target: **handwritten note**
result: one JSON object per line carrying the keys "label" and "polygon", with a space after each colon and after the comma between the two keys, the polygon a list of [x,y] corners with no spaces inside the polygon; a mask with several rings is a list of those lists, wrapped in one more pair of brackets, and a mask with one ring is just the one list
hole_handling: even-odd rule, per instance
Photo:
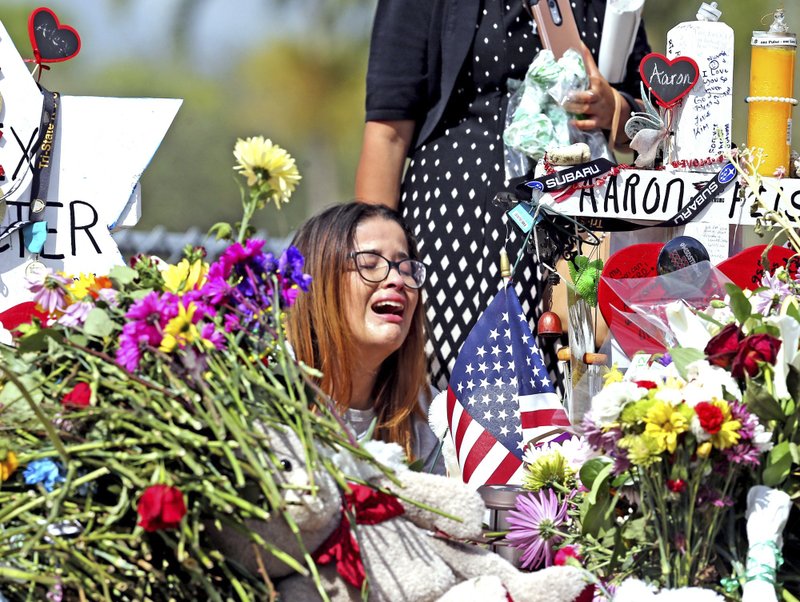
{"label": "handwritten note", "polygon": [[[731,143],[732,95],[734,58],[733,49],[734,33],[725,23],[693,21],[679,24],[668,33],[667,56],[671,58],[689,56],[697,62],[700,73],[699,80],[678,108],[670,159],[677,161],[718,157]],[[711,166],[701,171],[712,171]]]}
{"label": "handwritten note", "polygon": [[716,264],[728,258],[729,254],[729,224],[689,222],[684,228],[685,235],[693,237],[702,243],[708,252],[711,263]]}

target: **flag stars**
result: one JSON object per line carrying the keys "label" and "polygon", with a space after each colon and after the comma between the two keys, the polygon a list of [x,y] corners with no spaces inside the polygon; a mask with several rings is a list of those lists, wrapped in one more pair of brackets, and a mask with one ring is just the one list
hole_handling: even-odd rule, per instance
{"label": "flag stars", "polygon": [[511,339],[511,331],[508,329],[507,328],[504,332],[504,338],[509,339]]}
{"label": "flag stars", "polygon": [[507,364],[507,369],[512,373],[514,373],[515,369],[515,364],[513,360],[510,360]]}
{"label": "flag stars", "polygon": [[518,380],[516,376],[512,376],[510,379],[509,383],[512,388],[512,389],[516,390],[518,386]]}
{"label": "flag stars", "polygon": [[485,362],[481,362],[478,367],[478,370],[483,374],[485,374],[488,369],[488,367],[486,363]]}
{"label": "flag stars", "polygon": [[480,356],[482,359],[486,352],[485,347],[482,346],[477,349],[476,354]]}
{"label": "flag stars", "polygon": [[474,370],[472,364],[468,364],[465,369],[465,372],[468,374],[466,375],[471,375]]}
{"label": "flag stars", "polygon": [[471,391],[474,389],[475,385],[474,381],[473,380],[469,380],[467,383],[467,388]]}
{"label": "flag stars", "polygon": [[530,338],[527,333],[522,335],[521,339],[525,345],[527,345]]}
{"label": "flag stars", "polygon": [[484,394],[481,400],[483,404],[489,404],[491,400],[491,396],[487,394]]}
{"label": "flag stars", "polygon": [[497,329],[493,329],[490,333],[490,337],[493,341],[497,339],[500,336],[498,331]]}
{"label": "flag stars", "polygon": [[504,312],[503,314],[502,312],[502,321],[508,323],[509,321],[509,316],[508,312]]}
{"label": "flag stars", "polygon": [[503,378],[496,378],[495,381],[494,386],[499,388],[504,387],[504,383],[502,379]]}
{"label": "flag stars", "polygon": [[459,394],[463,392],[464,387],[463,383],[459,382],[457,386],[457,391]]}
{"label": "flag stars", "polygon": [[522,313],[518,314],[518,316],[517,316],[521,322],[526,322],[526,316],[523,311]]}
{"label": "flag stars", "polygon": [[494,362],[493,367],[494,370],[498,372],[500,372],[502,369],[502,364],[498,361],[496,362]]}
{"label": "flag stars", "polygon": [[510,344],[509,343],[506,347],[506,353],[510,355],[513,355],[513,346]]}
{"label": "flag stars", "polygon": [[492,355],[498,356],[501,353],[500,350],[499,346],[494,346],[491,351]]}
{"label": "flag stars", "polygon": [[550,379],[545,376],[540,380],[542,388],[543,387],[548,387],[550,384]]}
{"label": "flag stars", "polygon": [[474,406],[479,400],[477,396],[473,396],[469,398],[468,402],[470,406]]}
{"label": "flag stars", "polygon": [[503,426],[499,429],[499,433],[504,437],[508,435],[509,434],[509,430],[507,427]]}
{"label": "flag stars", "polygon": [[491,421],[493,416],[491,410],[487,410],[483,415],[484,419],[488,421]]}
{"label": "flag stars", "polygon": [[481,379],[480,384],[479,386],[482,388],[488,388],[489,386],[489,384],[488,379],[484,378],[485,379]]}
{"label": "flag stars", "polygon": [[496,402],[499,404],[501,404],[505,403],[506,399],[506,398],[502,393],[496,398]]}
{"label": "flag stars", "polygon": [[532,372],[534,376],[538,376],[540,371],[540,370],[539,366],[535,365],[532,368]]}
{"label": "flag stars", "polygon": [[497,418],[501,420],[505,420],[507,417],[507,413],[505,409],[500,409],[502,410],[498,411]]}

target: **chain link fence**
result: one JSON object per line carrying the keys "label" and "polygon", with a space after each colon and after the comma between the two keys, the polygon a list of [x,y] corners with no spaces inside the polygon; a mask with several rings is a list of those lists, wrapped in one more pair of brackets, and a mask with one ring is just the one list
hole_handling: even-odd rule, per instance
{"label": "chain link fence", "polygon": [[[191,228],[185,232],[170,232],[160,225],[149,231],[143,231],[132,229],[124,229],[113,233],[113,237],[116,242],[123,257],[127,260],[131,257],[140,254],[155,255],[170,263],[175,263],[181,259],[183,249],[188,245],[195,246],[203,246],[206,250],[209,262],[214,260],[230,245],[230,241],[223,241],[208,237],[206,232],[195,228]],[[257,231],[254,237],[266,240],[265,250],[277,255],[281,253],[291,242],[293,234],[283,238],[270,237],[266,231]]]}

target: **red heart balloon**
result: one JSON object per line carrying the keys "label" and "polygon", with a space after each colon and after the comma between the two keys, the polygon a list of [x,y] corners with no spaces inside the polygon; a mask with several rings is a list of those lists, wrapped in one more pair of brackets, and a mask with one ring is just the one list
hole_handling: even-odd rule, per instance
{"label": "red heart balloon", "polygon": [[628,357],[639,351],[650,353],[664,352],[664,348],[660,343],[651,337],[624,315],[632,312],[631,308],[614,292],[604,279],[637,278],[655,277],[658,256],[663,246],[663,243],[643,243],[626,247],[611,255],[604,265],[598,289],[598,304],[604,319],[618,344]]}
{"label": "red heart balloon", "polygon": [[39,310],[36,303],[30,301],[18,304],[0,313],[0,322],[6,330],[12,331],[22,324],[31,323],[34,318],[38,318],[43,321],[47,315]]}
{"label": "red heart balloon", "polygon": [[[604,318],[621,349],[629,357],[639,351],[650,353],[664,352],[665,348],[626,316],[632,312],[631,308],[615,293],[604,279],[657,277],[657,259],[663,243],[644,243],[629,246],[613,254],[605,263],[598,289],[598,304]],[[718,264],[716,268],[740,288],[752,290],[760,285],[764,271],[761,257],[767,245],[757,245],[748,248]],[[770,273],[782,266],[787,268],[793,277],[797,274],[800,261],[793,250],[780,246],[772,246],[767,255]]]}
{"label": "red heart balloon", "polygon": [[40,63],[65,61],[77,55],[81,47],[81,41],[77,31],[73,27],[61,24],[53,11],[45,7],[36,8],[31,14],[28,23],[29,35],[36,62]]}

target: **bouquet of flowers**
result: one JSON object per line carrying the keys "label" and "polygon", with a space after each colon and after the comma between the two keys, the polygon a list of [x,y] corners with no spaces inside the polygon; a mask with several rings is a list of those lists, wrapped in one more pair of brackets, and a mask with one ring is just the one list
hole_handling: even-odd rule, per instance
{"label": "bouquet of flowers", "polygon": [[681,366],[666,355],[626,381],[617,371],[612,371],[605,387],[592,401],[592,407],[584,422],[585,436],[593,448],[613,461],[611,474],[628,474],[639,496],[639,508],[645,521],[646,540],[654,543],[640,569],[640,575],[667,587],[716,584],[732,570],[718,557],[715,542],[719,529],[728,523],[735,500],[750,471],[760,465],[762,453],[771,446],[771,435],[743,402],[738,384],[726,370],[701,359]]}
{"label": "bouquet of flowers", "polygon": [[[250,574],[228,561],[214,545],[213,532],[230,528],[276,555],[281,553],[244,526],[247,519],[264,519],[286,507],[274,475],[280,470],[264,435],[265,426],[278,425],[293,429],[305,443],[310,472],[321,464],[338,477],[341,472],[319,453],[312,439],[368,457],[345,432],[325,400],[287,350],[281,316],[308,287],[311,279],[303,272],[303,257],[292,247],[277,255],[265,251],[265,241],[246,239],[247,218],[241,228],[217,226],[218,233],[240,239],[209,265],[201,249],[189,249],[178,265],[167,265],[154,257],[138,257],[106,276],[50,274],[30,284],[44,317],[19,329],[15,346],[0,347],[0,598],[64,600],[269,599],[275,594],[267,574]],[[286,201],[299,177],[290,156],[267,141],[250,139],[240,154],[238,167],[248,178],[251,193],[242,195],[246,217],[268,200]],[[317,574],[312,564],[295,568]]]}

